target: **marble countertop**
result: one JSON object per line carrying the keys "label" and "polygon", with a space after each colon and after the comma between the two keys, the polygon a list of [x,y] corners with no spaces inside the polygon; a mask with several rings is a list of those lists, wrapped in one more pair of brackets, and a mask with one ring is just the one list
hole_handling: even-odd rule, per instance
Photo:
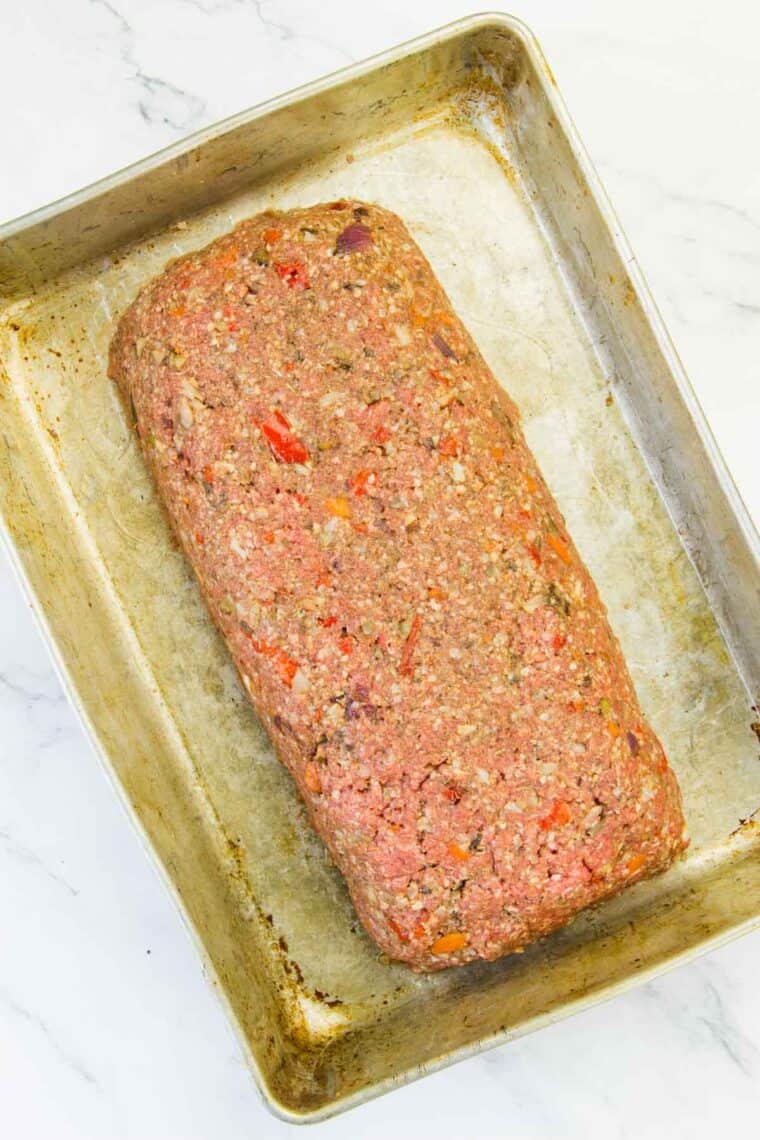
{"label": "marble countertop", "polygon": [[[203,978],[199,961],[64,697],[28,608],[0,552],[0,1113],[3,1134],[16,1140],[283,1138],[296,1130],[268,1115],[255,1091],[225,1017]],[[645,271],[730,468],[756,520],[760,521],[760,471],[756,458],[760,400],[760,184],[755,125],[760,117],[760,12],[746,0],[613,3],[608,0],[526,0],[513,6],[538,36]],[[0,0],[3,63],[0,69],[0,220],[9,219],[83,185],[202,125],[478,8],[457,0],[382,0],[367,5],[338,0],[149,0]],[[514,1140],[671,1137],[703,1140],[738,1130],[760,1117],[760,936],[759,931],[612,1002],[457,1066],[316,1128],[325,1139],[508,1137]]]}

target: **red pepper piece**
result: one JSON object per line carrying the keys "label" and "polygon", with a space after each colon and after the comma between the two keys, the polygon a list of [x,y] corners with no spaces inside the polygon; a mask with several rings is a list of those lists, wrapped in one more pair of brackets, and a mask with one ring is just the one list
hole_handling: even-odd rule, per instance
{"label": "red pepper piece", "polygon": [[404,676],[412,677],[414,673],[414,654],[419,637],[421,625],[421,619],[419,614],[415,614],[410,631],[403,648],[399,668],[399,672]]}
{"label": "red pepper piece", "polygon": [[540,553],[536,547],[532,542],[531,544],[527,545],[527,550],[537,567],[541,565],[541,557]]}
{"label": "red pepper piece", "polygon": [[349,479],[349,487],[358,497],[366,494],[368,486],[376,484],[376,476],[374,472],[369,469],[362,469]]}
{"label": "red pepper piece", "polygon": [[462,797],[464,790],[455,785],[446,785],[444,788],[444,795],[452,804],[458,804]]}
{"label": "red pepper piece", "polygon": [[252,640],[254,650],[271,660],[276,673],[281,681],[290,688],[296,673],[299,667],[297,662],[283,649],[266,641],[266,640]]}
{"label": "red pepper piece", "polygon": [[402,942],[406,943],[409,941],[409,937],[400,926],[393,918],[389,917],[387,921],[390,928]]}
{"label": "red pepper piece", "polygon": [[556,801],[547,815],[539,821],[539,827],[543,830],[547,831],[559,826],[562,826],[568,823],[572,817],[570,809],[564,801]]}
{"label": "red pepper piece", "polygon": [[232,332],[237,331],[238,327],[239,327],[236,319],[233,307],[230,304],[223,306],[222,312],[227,324],[228,331]]}
{"label": "red pepper piece", "polygon": [[309,460],[309,453],[306,447],[293,433],[289,423],[281,412],[274,410],[267,420],[263,421],[260,425],[261,430],[268,442],[273,455],[278,461],[286,463],[303,463]]}
{"label": "red pepper piece", "polygon": [[305,265],[301,262],[274,262],[273,267],[283,281],[291,288],[306,289],[310,287],[307,273]]}

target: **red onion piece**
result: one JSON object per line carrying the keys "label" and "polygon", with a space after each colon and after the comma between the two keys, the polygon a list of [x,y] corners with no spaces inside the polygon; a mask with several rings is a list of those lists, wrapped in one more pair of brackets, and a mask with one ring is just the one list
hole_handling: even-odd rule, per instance
{"label": "red onion piece", "polygon": [[432,336],[432,341],[445,358],[450,359],[457,359],[455,352],[439,332],[436,331]]}
{"label": "red onion piece", "polygon": [[346,227],[337,238],[335,249],[336,255],[361,251],[369,247],[373,241],[370,229],[362,223],[356,222]]}

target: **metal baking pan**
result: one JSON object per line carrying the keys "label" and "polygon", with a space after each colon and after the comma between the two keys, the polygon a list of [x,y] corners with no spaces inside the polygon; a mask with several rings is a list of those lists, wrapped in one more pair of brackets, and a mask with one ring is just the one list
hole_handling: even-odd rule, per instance
{"label": "metal baking pan", "polygon": [[[181,909],[271,1108],[290,1121],[322,1118],[439,1066],[581,1009],[760,923],[760,828],[751,818],[760,801],[760,761],[751,705],[760,687],[760,542],[718,453],[667,335],[532,35],[511,17],[490,14],[465,20],[213,127],[0,232],[0,499],[7,537],[80,715]],[[173,256],[200,246],[263,206],[287,207],[347,195],[376,200],[403,215],[499,379],[522,407],[527,435],[607,605],[645,709],[678,771],[693,842],[687,858],[670,872],[580,916],[571,926],[521,955],[421,978],[381,958],[358,924],[342,885],[242,692],[225,649],[208,619],[184,559],[173,544],[104,363],[115,320],[139,287]]]}

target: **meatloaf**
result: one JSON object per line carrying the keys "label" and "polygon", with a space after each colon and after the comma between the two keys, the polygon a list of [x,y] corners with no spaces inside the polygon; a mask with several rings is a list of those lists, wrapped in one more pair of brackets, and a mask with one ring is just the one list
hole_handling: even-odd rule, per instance
{"label": "meatloaf", "polygon": [[569,921],[580,909],[666,867],[686,845],[678,785],[658,740],[644,718],[606,611],[522,434],[517,408],[500,388],[399,216],[356,200],[304,208],[259,214],[204,249],[174,262],[141,292],[121,320],[111,347],[110,372],[132,404],[142,447],[170,519],[253,703],[336,863],[367,931],[387,955],[428,971],[515,951]]}

